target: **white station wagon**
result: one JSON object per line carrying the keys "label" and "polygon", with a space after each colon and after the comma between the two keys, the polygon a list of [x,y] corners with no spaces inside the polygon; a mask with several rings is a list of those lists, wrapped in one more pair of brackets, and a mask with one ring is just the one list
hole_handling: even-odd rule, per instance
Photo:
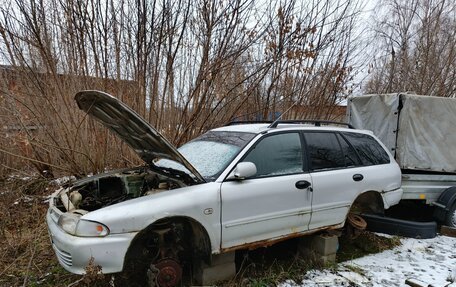
{"label": "white station wagon", "polygon": [[98,91],[83,91],[74,96],[80,109],[97,119],[131,146],[145,162],[145,166],[102,174],[81,180],[61,188],[53,194],[46,218],[54,250],[61,265],[72,273],[83,274],[90,261],[102,267],[102,273],[115,273],[123,271],[128,275],[142,277],[143,283],[152,286],[175,286],[181,281],[189,265],[199,260],[210,263],[212,255],[243,248],[251,248],[270,245],[277,241],[326,229],[343,228],[349,210],[355,205],[373,212],[381,212],[399,202],[402,194],[400,169],[391,154],[371,132],[330,126],[320,126],[320,122],[305,124],[301,121],[277,121],[273,123],[237,124],[213,129],[176,149],[152,127],[132,110],[114,97]]}

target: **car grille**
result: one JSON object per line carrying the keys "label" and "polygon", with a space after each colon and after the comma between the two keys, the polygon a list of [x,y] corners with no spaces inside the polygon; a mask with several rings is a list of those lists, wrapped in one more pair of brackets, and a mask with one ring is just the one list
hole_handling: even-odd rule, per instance
{"label": "car grille", "polygon": [[60,249],[54,244],[54,249],[56,252],[56,254],[60,262],[68,266],[72,266],[72,258],[71,254]]}

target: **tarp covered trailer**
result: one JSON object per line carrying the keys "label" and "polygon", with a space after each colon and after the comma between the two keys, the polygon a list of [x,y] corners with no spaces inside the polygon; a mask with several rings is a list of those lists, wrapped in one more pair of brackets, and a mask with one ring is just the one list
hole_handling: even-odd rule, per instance
{"label": "tarp covered trailer", "polygon": [[436,217],[449,225],[456,226],[456,98],[449,98],[417,95],[406,93],[392,93],[390,94],[375,94],[350,97],[347,104],[347,117],[350,124],[356,128],[370,130],[390,149],[403,172],[403,199],[425,200],[426,203],[436,206]]}

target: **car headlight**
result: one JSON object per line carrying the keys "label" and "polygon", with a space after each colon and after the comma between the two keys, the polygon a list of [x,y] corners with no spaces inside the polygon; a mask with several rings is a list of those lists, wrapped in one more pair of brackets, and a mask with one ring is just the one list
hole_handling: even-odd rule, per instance
{"label": "car headlight", "polygon": [[65,231],[70,234],[75,235],[76,231],[76,229],[79,219],[80,216],[73,214],[69,213],[65,213],[61,215],[60,216],[58,220],[58,225]]}
{"label": "car headlight", "polygon": [[98,222],[85,220],[79,220],[78,225],[77,223],[76,234],[74,235],[85,237],[99,236],[101,237],[105,236],[109,234],[109,229],[104,225]]}
{"label": "car headlight", "polygon": [[87,237],[103,237],[109,234],[109,229],[104,225],[98,222],[80,219],[80,216],[74,214],[68,213],[64,213],[59,217],[58,224],[62,229],[68,233],[76,236]]}

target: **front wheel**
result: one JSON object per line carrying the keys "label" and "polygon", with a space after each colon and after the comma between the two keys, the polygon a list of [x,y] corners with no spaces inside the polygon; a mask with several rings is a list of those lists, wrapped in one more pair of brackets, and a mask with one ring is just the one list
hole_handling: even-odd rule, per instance
{"label": "front wheel", "polygon": [[134,241],[131,249],[128,253],[126,267],[124,272],[117,277],[121,286],[173,287],[180,286],[188,286],[188,282],[191,278],[191,250],[188,237],[191,233],[188,229],[187,225],[181,222],[173,222],[164,220],[155,224],[150,228],[143,231]]}
{"label": "front wheel", "polygon": [[157,229],[152,232],[149,238],[149,241],[146,248],[151,251],[154,255],[146,272],[147,287],[168,287],[183,286],[184,276],[185,266],[188,268],[191,257],[189,253],[190,247],[188,244],[188,240],[185,240],[185,234],[190,234],[187,226],[179,222],[161,222]]}
{"label": "front wheel", "polygon": [[163,259],[157,262],[151,263],[147,272],[147,277],[148,287],[172,287],[177,286],[181,283],[182,277],[182,268],[179,262],[173,259],[169,258],[170,259]]}
{"label": "front wheel", "polygon": [[445,222],[447,226],[451,227],[456,228],[456,201],[451,207],[447,213],[446,216]]}

